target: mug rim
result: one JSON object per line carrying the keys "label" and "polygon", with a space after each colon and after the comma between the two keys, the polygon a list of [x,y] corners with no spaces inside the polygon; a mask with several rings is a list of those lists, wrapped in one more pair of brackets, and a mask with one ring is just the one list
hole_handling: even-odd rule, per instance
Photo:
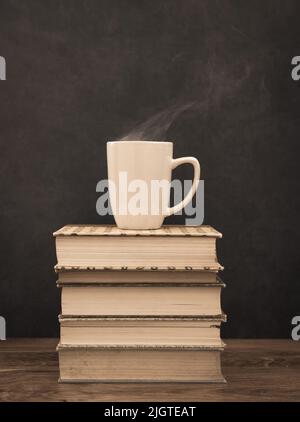
{"label": "mug rim", "polygon": [[124,143],[139,144],[173,144],[173,141],[164,141],[152,140],[148,141],[144,140],[145,141],[141,140],[126,141],[118,140],[114,141],[110,140],[111,141],[107,141],[107,144],[115,144],[120,143],[120,144]]}

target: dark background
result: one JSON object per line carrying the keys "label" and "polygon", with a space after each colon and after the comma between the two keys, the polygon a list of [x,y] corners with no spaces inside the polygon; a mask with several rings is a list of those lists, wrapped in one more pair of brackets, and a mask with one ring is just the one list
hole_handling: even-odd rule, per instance
{"label": "dark background", "polygon": [[[96,213],[96,182],[106,177],[106,141],[124,135],[140,122],[168,106],[197,100],[200,106],[195,110],[184,113],[171,125],[167,138],[176,140],[174,156],[193,155],[199,158],[205,183],[205,223],[215,226],[225,235],[218,245],[220,260],[226,268],[223,275],[227,285],[223,295],[223,307],[229,319],[223,330],[224,337],[290,337],[292,316],[300,314],[299,251],[299,202],[298,181],[299,161],[300,83],[291,79],[291,58],[300,54],[299,1],[153,0],[85,0],[0,0],[0,54],[7,60],[7,81],[0,81],[1,256],[0,279],[0,314],[7,319],[7,336],[57,336],[60,298],[53,267],[56,261],[52,232],[67,223],[113,223],[112,217],[99,217]],[[192,178],[188,167],[174,176]],[[169,223],[183,221],[177,217],[168,219]]]}

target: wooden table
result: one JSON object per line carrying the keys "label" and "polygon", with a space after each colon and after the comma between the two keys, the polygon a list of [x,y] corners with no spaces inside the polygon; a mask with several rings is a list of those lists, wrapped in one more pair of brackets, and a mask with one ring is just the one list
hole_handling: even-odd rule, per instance
{"label": "wooden table", "polygon": [[223,372],[227,380],[227,384],[214,385],[200,384],[61,384],[57,383],[58,375],[58,362],[56,350],[57,339],[10,339],[0,342],[0,401],[7,401],[179,401],[300,401],[300,343],[287,340],[226,340],[227,347],[222,360]]}

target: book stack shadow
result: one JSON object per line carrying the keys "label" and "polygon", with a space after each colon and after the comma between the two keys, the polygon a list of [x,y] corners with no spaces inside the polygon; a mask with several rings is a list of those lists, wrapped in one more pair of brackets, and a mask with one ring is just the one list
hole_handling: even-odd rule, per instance
{"label": "book stack shadow", "polygon": [[224,286],[218,275],[222,267],[218,262],[216,251],[216,241],[223,235],[209,226],[190,227],[186,226],[165,226],[156,230],[122,230],[114,226],[68,225],[54,233],[56,245],[58,285],[61,289],[61,313],[59,317],[61,333],[58,349],[61,382],[224,382],[221,367],[221,353],[224,347],[220,334],[220,326],[226,319],[221,307],[221,291]]}

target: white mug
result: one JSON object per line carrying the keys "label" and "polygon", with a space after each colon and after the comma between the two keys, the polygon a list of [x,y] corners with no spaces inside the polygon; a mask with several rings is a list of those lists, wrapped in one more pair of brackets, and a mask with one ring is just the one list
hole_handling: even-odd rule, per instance
{"label": "white mug", "polygon": [[[160,141],[113,141],[107,143],[107,153],[109,196],[112,210],[117,226],[123,229],[157,229],[163,224],[164,218],[180,211],[191,201],[197,189],[200,177],[200,165],[197,159],[193,157],[185,157],[173,159],[173,143]],[[190,190],[183,200],[173,207],[169,207],[171,175],[173,169],[182,164],[191,163],[194,168],[194,179]]]}

